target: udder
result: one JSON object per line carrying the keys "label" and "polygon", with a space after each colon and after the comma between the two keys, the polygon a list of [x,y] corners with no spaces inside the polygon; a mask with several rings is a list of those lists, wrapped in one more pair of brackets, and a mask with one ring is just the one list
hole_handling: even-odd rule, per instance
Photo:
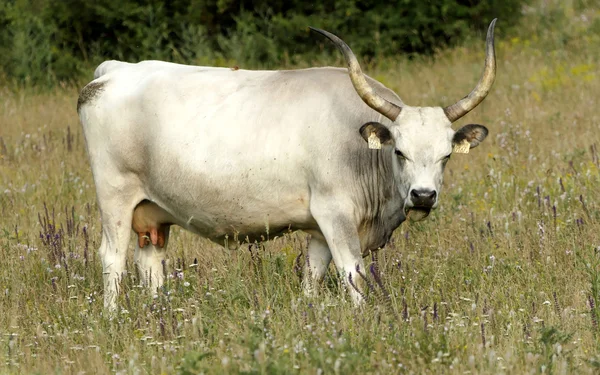
{"label": "udder", "polygon": [[139,247],[143,248],[151,242],[154,246],[164,247],[169,226],[175,222],[174,218],[167,212],[156,204],[145,199],[137,205],[133,213],[132,226],[133,230],[137,233]]}

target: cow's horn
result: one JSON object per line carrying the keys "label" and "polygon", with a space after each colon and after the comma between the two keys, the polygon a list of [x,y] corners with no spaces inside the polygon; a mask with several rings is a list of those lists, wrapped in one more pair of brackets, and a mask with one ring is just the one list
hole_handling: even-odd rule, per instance
{"label": "cow's horn", "polygon": [[340,50],[343,54],[347,62],[350,77],[354,87],[361,99],[369,106],[388,118],[393,121],[397,118],[401,111],[401,107],[388,101],[374,92],[372,88],[367,82],[356,57],[348,45],[342,40],[336,36],[326,31],[311,27],[310,29],[323,35],[330,39]]}
{"label": "cow's horn", "polygon": [[486,41],[486,54],[484,72],[476,87],[472,90],[470,94],[453,105],[444,108],[444,112],[450,121],[453,122],[457,120],[472,110],[485,99],[491,88],[495,78],[496,68],[494,46],[494,28],[497,19],[494,19],[491,23],[488,29]]}

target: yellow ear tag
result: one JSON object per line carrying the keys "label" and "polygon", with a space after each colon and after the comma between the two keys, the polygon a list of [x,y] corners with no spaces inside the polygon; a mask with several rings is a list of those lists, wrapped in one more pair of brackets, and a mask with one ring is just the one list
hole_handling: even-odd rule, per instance
{"label": "yellow ear tag", "polygon": [[466,140],[468,139],[464,139],[464,140],[454,146],[453,152],[456,153],[468,154],[470,150],[470,143]]}
{"label": "yellow ear tag", "polygon": [[375,132],[373,132],[369,135],[368,140],[368,147],[371,149],[381,149],[381,143]]}

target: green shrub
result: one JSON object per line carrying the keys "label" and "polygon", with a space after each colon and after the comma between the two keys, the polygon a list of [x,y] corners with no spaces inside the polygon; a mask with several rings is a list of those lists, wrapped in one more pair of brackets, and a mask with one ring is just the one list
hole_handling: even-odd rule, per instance
{"label": "green shrub", "polygon": [[277,67],[288,64],[293,65],[322,53],[336,53],[325,40],[309,32],[308,26],[324,28],[346,39],[357,54],[372,58],[403,53],[431,53],[436,49],[456,42],[475,31],[481,34],[494,16],[500,18],[503,29],[517,22],[524,0],[400,0],[392,3],[369,0],[342,0],[321,2],[254,0],[173,0],[168,2],[156,0],[108,0],[98,1],[76,0],[6,0],[0,6],[0,63],[4,74],[13,80],[37,83],[78,80],[84,71],[106,59],[137,61],[148,59],[159,59],[187,63],[219,64],[232,61],[245,67]]}

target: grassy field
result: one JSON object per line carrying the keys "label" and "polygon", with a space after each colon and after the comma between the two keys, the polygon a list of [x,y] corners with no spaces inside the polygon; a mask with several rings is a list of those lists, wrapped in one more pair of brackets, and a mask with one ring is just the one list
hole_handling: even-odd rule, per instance
{"label": "grassy field", "polygon": [[[456,155],[448,163],[440,209],[424,222],[404,224],[395,232],[392,243],[369,260],[371,285],[367,306],[357,311],[340,290],[333,265],[319,297],[304,298],[295,266],[297,256],[306,250],[306,237],[300,232],[264,244],[263,249],[229,251],[177,228],[171,231],[167,286],[154,296],[140,287],[131,257],[116,317],[103,314],[101,266],[97,254],[101,228],[92,178],[76,112],[77,88],[57,88],[51,93],[0,87],[0,373],[296,373],[508,373],[598,373],[600,369],[600,87],[600,12],[591,0],[584,8],[559,0],[537,2],[527,9],[522,28],[510,36],[502,31],[502,19],[497,26],[498,77],[486,101],[454,127],[475,121],[491,129],[487,141],[467,155]],[[435,59],[385,61],[364,70],[393,89],[410,105],[447,105],[467,94],[477,81],[484,60],[483,37],[452,50],[440,52]]]}

